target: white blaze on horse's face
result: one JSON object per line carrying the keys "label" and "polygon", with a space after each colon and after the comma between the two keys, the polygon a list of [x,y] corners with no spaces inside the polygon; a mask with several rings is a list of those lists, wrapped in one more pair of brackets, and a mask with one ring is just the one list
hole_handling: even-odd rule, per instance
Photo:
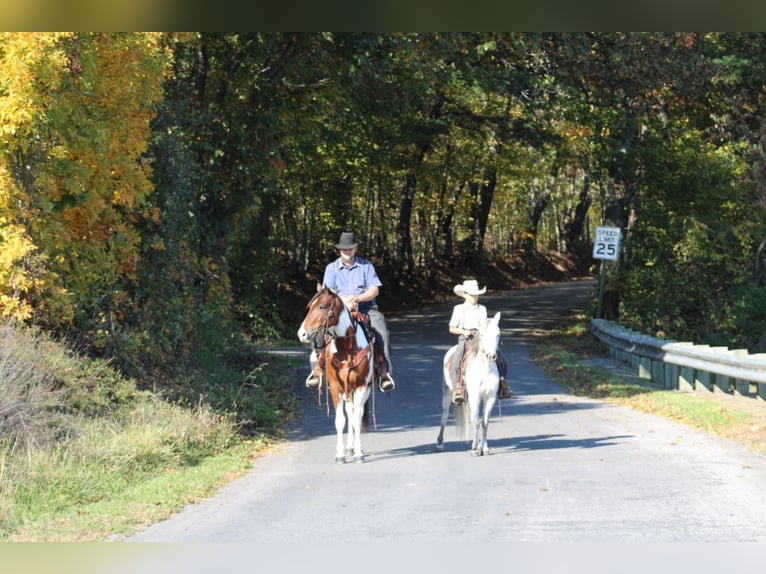
{"label": "white blaze on horse's face", "polygon": [[[353,321],[349,312],[337,295],[328,290],[324,290],[315,295],[309,303],[307,314],[297,332],[298,339],[304,343],[312,342],[318,333],[325,337],[345,336],[347,330],[353,326]],[[330,298],[328,302],[326,297]]]}
{"label": "white blaze on horse's face", "polygon": [[499,344],[500,338],[499,320],[500,320],[501,313],[497,312],[491,320],[487,321],[482,332],[480,342],[482,350],[487,356],[494,360],[496,356]]}
{"label": "white blaze on horse's face", "polygon": [[308,334],[305,329],[305,322],[302,322],[298,330],[297,335],[300,342],[307,343],[309,342]]}

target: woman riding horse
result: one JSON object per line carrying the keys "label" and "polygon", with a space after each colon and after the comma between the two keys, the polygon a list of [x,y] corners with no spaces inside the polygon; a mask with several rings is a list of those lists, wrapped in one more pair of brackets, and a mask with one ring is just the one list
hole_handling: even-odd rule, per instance
{"label": "woman riding horse", "polygon": [[[462,284],[456,285],[453,290],[459,296],[464,298],[464,302],[455,306],[449,324],[449,332],[454,335],[458,335],[457,349],[452,358],[452,380],[456,381],[453,402],[460,403],[464,400],[463,393],[463,370],[462,360],[467,341],[474,337],[477,331],[487,318],[487,308],[478,302],[479,295],[486,293],[486,287],[480,289],[476,280],[465,280]],[[512,397],[512,391],[508,388],[506,380],[507,365],[502,354],[498,349],[496,361],[500,378],[498,393],[498,399],[506,399]]]}

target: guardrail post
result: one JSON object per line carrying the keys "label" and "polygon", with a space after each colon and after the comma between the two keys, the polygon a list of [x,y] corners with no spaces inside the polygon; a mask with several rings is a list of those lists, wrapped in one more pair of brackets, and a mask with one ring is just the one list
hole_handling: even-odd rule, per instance
{"label": "guardrail post", "polygon": [[[739,379],[734,379],[734,393],[739,396],[743,396],[746,397],[750,395],[749,386],[750,388],[750,382],[745,380]],[[731,351],[732,354],[738,356],[748,356],[748,351],[745,349],[736,349]]]}
{"label": "guardrail post", "polygon": [[662,383],[663,383],[663,389],[668,390],[673,390],[677,388],[678,382],[678,366],[671,364],[665,363],[664,375]]}
{"label": "guardrail post", "polygon": [[687,367],[681,367],[679,376],[678,381],[678,390],[683,391],[694,391],[694,369]]}
{"label": "guardrail post", "polygon": [[651,379],[651,359],[644,357],[639,357],[637,363],[638,361],[638,377],[644,379]]}
{"label": "guardrail post", "polygon": [[655,361],[652,361],[652,374],[651,378],[652,382],[656,383],[664,387],[664,373],[665,365],[663,361],[659,360]]}
{"label": "guardrail post", "polygon": [[711,381],[711,373],[704,371],[696,371],[695,382],[695,390],[705,390],[709,392],[713,392],[713,387]]}
{"label": "guardrail post", "polygon": [[[762,383],[757,383],[757,390],[755,396],[756,399],[761,400],[766,400],[766,384]],[[756,359],[766,359],[766,353],[758,353],[750,356]]]}
{"label": "guardrail post", "polygon": [[715,374],[714,392],[721,392],[728,393],[731,385],[731,378],[727,376],[723,375]]}
{"label": "guardrail post", "polygon": [[[715,382],[713,386],[713,392],[720,392],[729,393],[732,385],[732,380],[729,376],[715,374]],[[728,347],[722,346],[716,347],[709,347],[709,350],[713,352],[728,352]]]}

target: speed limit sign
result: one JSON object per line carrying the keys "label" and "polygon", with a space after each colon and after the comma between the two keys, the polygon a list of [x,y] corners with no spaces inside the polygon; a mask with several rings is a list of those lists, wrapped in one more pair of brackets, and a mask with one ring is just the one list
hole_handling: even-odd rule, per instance
{"label": "speed limit sign", "polygon": [[596,228],[596,238],[593,247],[593,258],[609,260],[617,260],[619,256],[619,245],[621,234],[621,228],[617,227],[611,227],[601,226]]}

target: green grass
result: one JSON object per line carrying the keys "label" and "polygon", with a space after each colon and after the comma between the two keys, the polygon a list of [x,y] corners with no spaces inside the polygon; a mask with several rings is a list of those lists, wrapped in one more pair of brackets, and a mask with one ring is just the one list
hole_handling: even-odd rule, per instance
{"label": "green grass", "polygon": [[[177,467],[130,480],[118,479],[110,483],[100,482],[101,486],[108,487],[105,495],[88,500],[62,502],[58,505],[52,505],[53,500],[50,495],[45,497],[47,504],[34,506],[34,512],[7,537],[6,541],[35,541],[58,542],[115,540],[128,536],[141,528],[162,520],[185,507],[210,495],[219,487],[238,476],[248,468],[255,453],[263,450],[265,443],[249,441],[227,449],[218,455],[205,458],[195,465]],[[88,471],[81,473],[80,479],[94,479]]]}

